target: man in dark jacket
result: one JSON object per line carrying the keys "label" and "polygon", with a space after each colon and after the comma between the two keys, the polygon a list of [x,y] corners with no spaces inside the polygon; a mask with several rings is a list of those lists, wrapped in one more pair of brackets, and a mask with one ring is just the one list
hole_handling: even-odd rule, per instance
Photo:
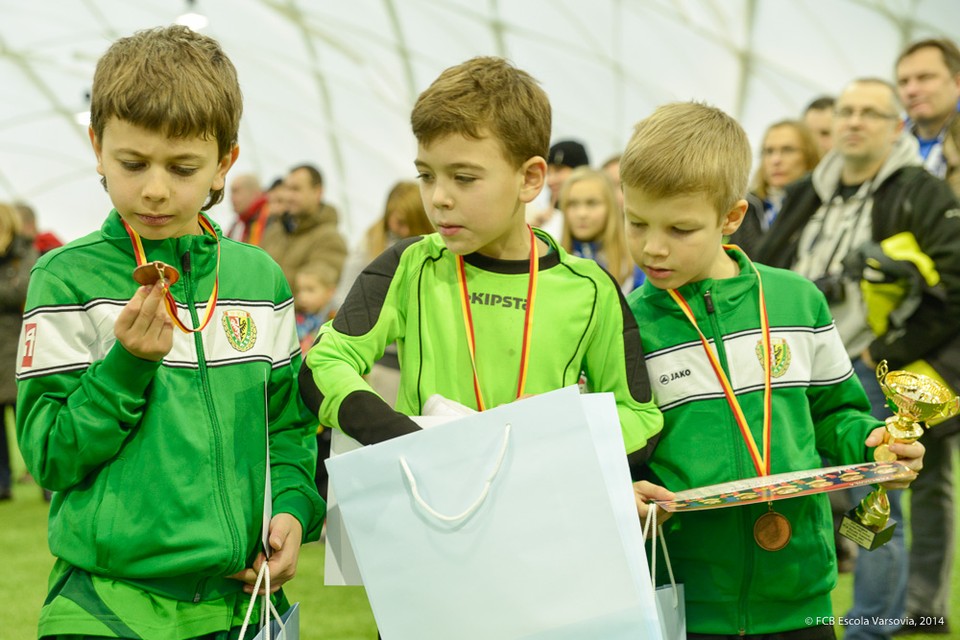
{"label": "man in dark jacket", "polygon": [[[954,389],[960,380],[960,327],[955,319],[960,316],[960,207],[946,184],[925,172],[921,165],[914,137],[904,134],[895,87],[882,80],[868,79],[853,81],[837,99],[833,148],[810,176],[790,186],[779,216],[757,254],[759,262],[793,269],[816,282],[826,296],[840,334],[879,418],[889,415],[874,372],[877,363],[885,359],[893,370],[925,359]],[[869,316],[861,288],[866,254],[904,244],[931,261],[939,284],[924,287],[910,316],[890,314],[879,322]],[[880,549],[859,554],[855,577],[854,605],[848,617],[897,619],[903,617],[906,573],[902,526],[898,527],[893,540]],[[846,638],[887,638],[896,628],[867,624],[848,628]],[[893,518],[899,520],[900,495],[890,493]]]}

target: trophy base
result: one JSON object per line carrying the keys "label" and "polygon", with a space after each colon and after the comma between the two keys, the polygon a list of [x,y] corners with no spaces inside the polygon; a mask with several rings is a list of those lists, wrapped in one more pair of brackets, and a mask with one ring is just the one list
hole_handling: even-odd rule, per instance
{"label": "trophy base", "polygon": [[839,528],[840,535],[852,541],[865,550],[872,551],[886,543],[892,538],[897,522],[889,519],[885,526],[877,530],[873,527],[862,524],[855,517],[856,506],[845,514]]}

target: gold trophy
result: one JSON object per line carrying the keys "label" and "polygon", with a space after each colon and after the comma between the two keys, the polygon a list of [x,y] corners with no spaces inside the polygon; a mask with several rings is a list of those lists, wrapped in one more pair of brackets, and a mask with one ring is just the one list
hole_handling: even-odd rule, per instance
{"label": "gold trophy", "polygon": [[[889,448],[889,442],[913,443],[924,433],[924,427],[920,423],[936,418],[946,419],[960,413],[960,397],[954,395],[949,388],[927,376],[903,370],[889,371],[886,361],[880,361],[876,371],[878,382],[894,414],[886,419],[886,440],[875,449],[875,460],[879,462],[891,462],[898,458]],[[896,521],[889,521],[890,507],[885,488],[881,486],[872,492],[857,506],[845,514],[839,530],[840,534],[868,550],[873,550],[890,540],[896,525]]]}

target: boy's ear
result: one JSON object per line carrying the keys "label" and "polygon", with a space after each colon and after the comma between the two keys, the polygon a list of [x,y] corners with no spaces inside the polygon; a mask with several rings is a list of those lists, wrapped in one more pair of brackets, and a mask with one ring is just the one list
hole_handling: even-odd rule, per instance
{"label": "boy's ear", "polygon": [[214,191],[225,188],[225,177],[227,173],[236,161],[239,155],[239,144],[234,144],[229,153],[223,156],[220,160],[211,189]]}
{"label": "boy's ear", "polygon": [[94,153],[95,153],[97,160],[96,170],[99,175],[103,176],[102,159],[102,148],[100,143],[95,134],[93,127],[89,125],[88,129],[88,133]]}
{"label": "boy's ear", "polygon": [[520,194],[520,200],[525,204],[533,201],[539,194],[542,190],[545,184],[547,169],[547,164],[545,159],[540,156],[534,156],[524,162],[520,169],[523,179]]}
{"label": "boy's ear", "polygon": [[731,209],[727,213],[722,221],[722,235],[727,236],[733,234],[740,226],[744,218],[748,208],[748,203],[746,199],[742,199],[737,201]]}

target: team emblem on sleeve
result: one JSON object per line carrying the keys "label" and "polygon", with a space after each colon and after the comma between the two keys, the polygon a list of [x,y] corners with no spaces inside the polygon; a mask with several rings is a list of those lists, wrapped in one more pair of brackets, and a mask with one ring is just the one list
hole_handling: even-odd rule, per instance
{"label": "team emblem on sleeve", "polygon": [[37,334],[37,327],[36,323],[29,323],[24,325],[23,336],[24,334],[21,368],[29,368],[33,366],[33,359]]}
{"label": "team emblem on sleeve", "polygon": [[225,332],[230,345],[236,350],[241,352],[245,352],[249,350],[254,346],[257,336],[257,329],[250,314],[246,311],[242,310],[225,310],[222,315],[222,326]]}
{"label": "team emblem on sleeve", "polygon": [[[771,377],[778,378],[784,375],[788,369],[791,361],[791,354],[789,346],[784,338],[775,338],[771,337],[770,343],[772,354],[772,364]],[[764,365],[764,357],[763,342],[761,338],[757,343],[755,348],[755,352],[762,368]]]}

